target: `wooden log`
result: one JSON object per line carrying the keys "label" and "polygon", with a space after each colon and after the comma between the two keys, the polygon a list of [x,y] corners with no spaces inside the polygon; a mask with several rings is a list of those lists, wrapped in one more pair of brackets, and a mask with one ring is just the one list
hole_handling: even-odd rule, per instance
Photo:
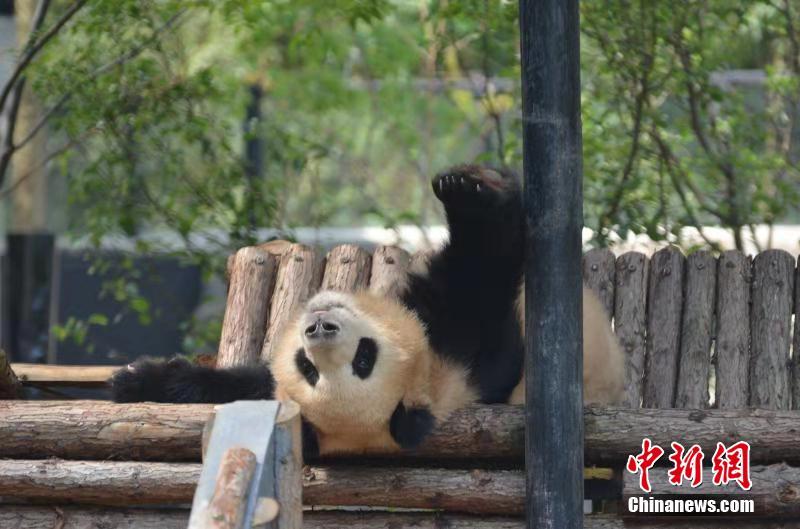
{"label": "wooden log", "polygon": [[[309,529],[479,529],[523,529],[527,526],[523,518],[456,515],[444,513],[371,512],[313,511],[306,514],[305,527]],[[673,517],[657,518],[648,516],[623,518],[613,514],[595,514],[584,516],[583,525],[584,529],[732,529],[731,519],[704,518],[694,517],[688,520]],[[735,523],[736,529],[796,529],[796,522],[792,520],[769,520],[738,516]]]}
{"label": "wooden log", "polygon": [[[117,509],[63,506],[40,506],[0,505],[0,528],[31,529],[184,529],[188,520],[188,511],[177,509]],[[523,518],[477,516],[440,513],[412,512],[376,512],[310,511],[305,514],[304,528],[310,529],[523,529],[525,525]],[[695,518],[689,520],[670,518],[657,519],[650,517],[624,519],[618,516],[606,514],[584,516],[584,529],[731,529],[731,519]],[[796,529],[796,522],[792,520],[766,520],[758,518],[740,517],[736,519],[736,529]]]}
{"label": "wooden log", "polygon": [[186,529],[188,518],[188,509],[115,509],[92,507],[56,506],[0,505],[0,528],[29,529]]}
{"label": "wooden log", "polygon": [[626,362],[625,379],[626,403],[630,408],[639,408],[641,403],[643,378],[645,363],[645,349],[647,294],[648,260],[644,254],[637,252],[627,252],[616,259],[616,279],[614,321],[615,332],[625,353]]}
{"label": "wooden log", "polygon": [[354,291],[366,289],[369,283],[371,256],[360,246],[346,244],[334,247],[327,255],[327,262],[321,289],[326,290]]}
{"label": "wooden log", "polygon": [[[213,411],[213,405],[121,404],[77,400],[62,402],[2,401],[0,407],[0,458],[144,459],[166,461],[200,461],[202,428]],[[672,440],[701,445],[706,453],[713,453],[717,441],[728,443],[743,439],[751,442],[753,463],[800,462],[800,444],[796,442],[800,427],[800,417],[797,412],[752,409],[715,410],[601,408],[592,406],[584,409],[585,433],[585,459],[587,464],[615,464],[640,451],[642,438],[648,437],[668,448]],[[500,460],[521,461],[523,453],[524,412],[521,406],[493,405],[466,407],[453,413],[449,419],[438,426],[422,446],[413,452],[387,455],[390,459],[457,460],[470,462]]]}
{"label": "wooden log", "polygon": [[615,282],[616,270],[615,266],[616,260],[614,254],[611,250],[604,248],[597,248],[586,252],[583,256],[583,282],[597,295],[610,318],[613,316],[615,305]]}
{"label": "wooden log", "polygon": [[4,350],[0,349],[0,399],[14,399],[18,397],[20,387],[20,383],[11,364],[9,363],[8,358]]}
{"label": "wooden log", "polygon": [[200,440],[205,422],[213,414],[213,405],[203,404],[182,405],[146,404],[115,404],[104,401],[0,401],[0,457],[32,458],[55,457],[86,459],[128,459],[174,461],[200,461]]}
{"label": "wooden log", "polygon": [[[279,258],[294,244],[285,240],[274,240],[264,243],[259,244],[255,247]],[[226,280],[230,281],[231,276],[234,264],[236,258],[236,254],[232,254],[227,257],[226,264]]]}
{"label": "wooden log", "polygon": [[0,503],[24,502],[111,505],[119,506],[183,504],[191,503],[202,465],[195,463],[118,462],[70,461],[55,459],[40,460],[0,460]]}
{"label": "wooden log", "polygon": [[271,357],[273,344],[277,334],[300,306],[318,291],[320,286],[324,264],[324,258],[313,249],[301,244],[294,244],[287,249],[281,257],[276,280],[269,313],[269,321],[261,354],[261,359],[268,362]]}
{"label": "wooden log", "polygon": [[[524,504],[524,476],[522,471],[459,470],[351,467],[307,467],[304,471],[303,501],[305,505],[359,506],[433,509],[482,514],[521,514]],[[51,459],[38,461],[16,460],[0,460],[0,502],[37,502],[123,506],[183,504],[191,502],[195,486],[200,476],[201,465],[192,463],[90,462]]]}
{"label": "wooden log", "polygon": [[112,375],[120,366],[94,365],[61,365],[45,364],[14,363],[10,365],[22,384],[38,384],[48,386],[99,387],[104,387],[108,385],[108,381]]}
{"label": "wooden log", "polygon": [[415,252],[411,255],[409,265],[409,272],[416,273],[423,273],[427,271],[431,257],[439,250],[432,248],[426,248]]}
{"label": "wooden log", "polygon": [[290,241],[279,239],[258,244],[257,247],[277,257],[281,257],[295,244]]}
{"label": "wooden log", "polygon": [[226,451],[221,460],[214,491],[207,508],[207,517],[201,527],[211,529],[239,529],[243,527],[247,496],[257,465],[256,455],[251,451],[242,447],[232,447]]}
{"label": "wooden log", "polygon": [[[525,520],[521,518],[454,515],[444,513],[374,512],[353,512],[320,511],[308,513],[306,527],[313,529],[444,529],[522,529],[526,527]],[[704,518],[694,517],[688,520],[674,517],[659,518],[647,516],[639,518],[633,517],[624,518],[611,514],[595,514],[584,516],[583,525],[584,529],[732,529],[731,519]],[[772,520],[738,516],[734,527],[744,529],[796,529],[796,522],[792,520]]]}
{"label": "wooden log", "polygon": [[750,383],[750,406],[774,409],[789,409],[791,402],[791,396],[789,364],[789,352],[791,336],[791,323],[795,265],[794,258],[784,250],[768,250],[759,254],[753,261],[752,303],[750,324],[751,328]]}
{"label": "wooden log", "polygon": [[247,247],[239,250],[234,261],[217,359],[217,367],[230,367],[255,364],[259,360],[269,320],[269,305],[277,269],[277,258],[265,250],[255,247]]}
{"label": "wooden log", "polygon": [[674,403],[680,352],[681,318],[683,303],[683,282],[685,258],[677,247],[669,246],[655,253],[651,260],[648,288],[647,337],[646,344],[647,355],[646,359],[642,403],[642,407],[663,408],[672,407]]}
{"label": "wooden log", "polygon": [[[523,529],[525,525],[524,519],[507,516],[483,516],[458,515],[443,513],[375,512],[313,511],[306,513],[304,526],[308,529],[446,529]],[[586,524],[586,529],[593,529],[591,525]]]}
{"label": "wooden log", "polygon": [[798,264],[795,277],[795,292],[794,309],[795,319],[793,345],[793,381],[792,385],[793,391],[793,410],[800,410],[800,259],[798,259]]}
{"label": "wooden log", "polygon": [[373,255],[369,290],[374,293],[390,297],[398,297],[406,283],[408,270],[410,263],[410,255],[404,250],[395,246],[378,246]]}
{"label": "wooden log", "polygon": [[751,294],[750,287],[752,279],[750,258],[737,250],[722,252],[719,258],[717,270],[718,280],[716,307],[717,317],[717,332],[715,349],[716,371],[716,380],[715,401],[719,408],[737,409],[747,407],[749,391],[748,385],[750,350],[750,304]]}
{"label": "wooden log", "polygon": [[[669,483],[668,468],[659,467],[650,469],[649,474],[652,490],[650,494],[664,497],[668,495],[736,495],[743,499],[753,500],[755,504],[754,512],[763,517],[789,517],[800,521],[800,469],[783,464],[777,464],[766,466],[750,466],[750,476],[753,486],[745,492],[736,482],[718,486],[713,484],[712,469],[708,467],[703,469],[702,483],[695,489],[685,482],[683,486],[675,486]],[[639,476],[625,471],[623,496],[644,494],[639,487]]]}
{"label": "wooden log", "polygon": [[281,529],[300,529],[303,525],[303,464],[300,409],[298,404],[290,401],[281,403],[280,411],[276,421],[276,426],[274,434],[274,451],[276,490],[276,499],[279,504],[277,526]]}
{"label": "wooden log", "polygon": [[[305,506],[323,506],[428,509],[483,515],[522,515],[525,497],[524,476],[522,470],[451,470],[424,468],[346,466],[316,467],[305,468],[303,496]],[[195,483],[200,474],[200,464],[62,461],[58,460],[34,461],[0,460],[0,502],[73,503],[116,506],[185,504],[191,499]],[[800,516],[800,469],[778,465],[751,467],[752,488],[744,497],[756,499],[760,516]],[[690,486],[676,488],[668,484],[665,467],[650,469],[650,479],[654,494],[727,494],[743,492],[733,484],[723,487],[712,487],[708,468],[704,472],[704,485],[693,490]],[[625,491],[630,494],[639,494],[637,476],[625,473]]]}
{"label": "wooden log", "polygon": [[311,506],[381,506],[397,508],[443,509],[447,511],[482,514],[522,514],[525,501],[525,479],[522,471],[460,470],[350,467],[309,467],[304,472],[304,504]]}
{"label": "wooden log", "polygon": [[798,434],[800,430],[800,416],[796,412],[754,409],[728,410],[647,409],[625,410],[610,408],[586,407],[584,414],[586,431],[585,444],[585,458],[587,463],[611,465],[627,459],[627,455],[641,452],[641,440],[646,437],[668,451],[672,440],[687,445],[698,444],[709,457],[715,451],[717,442],[730,444],[743,439],[751,444],[751,459],[752,463],[800,462],[800,450],[796,447]]}
{"label": "wooden log", "polygon": [[705,408],[709,406],[709,390],[708,386],[711,356],[712,330],[714,322],[714,311],[716,284],[716,260],[710,252],[698,251],[688,257],[686,263],[686,284],[681,328],[679,369],[675,402],[675,407],[684,408]]}

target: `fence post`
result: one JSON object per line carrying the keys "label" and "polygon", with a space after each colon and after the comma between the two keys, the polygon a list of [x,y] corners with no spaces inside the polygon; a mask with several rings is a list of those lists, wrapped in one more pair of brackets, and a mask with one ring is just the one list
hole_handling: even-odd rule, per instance
{"label": "fence post", "polygon": [[531,529],[576,529],[582,527],[583,505],[582,322],[581,250],[582,208],[578,0],[519,0],[520,16],[525,216],[527,229],[526,240],[526,306],[526,419],[527,527]]}

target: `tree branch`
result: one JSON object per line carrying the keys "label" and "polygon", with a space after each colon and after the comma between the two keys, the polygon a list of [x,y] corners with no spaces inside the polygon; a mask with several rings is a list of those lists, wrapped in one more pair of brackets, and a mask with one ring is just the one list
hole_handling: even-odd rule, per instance
{"label": "tree branch", "polygon": [[[9,114],[8,127],[8,133],[5,137],[2,151],[0,155],[0,187],[3,183],[14,153],[31,141],[44,127],[51,118],[63,108],[73,95],[72,91],[66,93],[49,109],[44,113],[24,138],[17,143],[13,142],[17,114],[22,92],[21,88],[24,83],[24,76],[15,84],[20,88],[12,93],[11,103],[13,111]],[[161,26],[153,31],[150,37],[138,45],[111,61],[97,68],[87,76],[86,80],[93,81],[115,68],[123,65],[139,55],[165,31],[173,26],[186,11],[186,9],[182,9],[171,17]],[[18,181],[6,191],[13,191],[18,185]]]}
{"label": "tree branch", "polygon": [[11,96],[11,106],[7,118],[6,132],[3,141],[3,148],[0,154],[0,185],[2,185],[4,177],[11,160],[13,154],[16,150],[13,140],[15,134],[18,115],[25,83],[23,78],[17,82]]}
{"label": "tree branch", "polygon": [[[683,170],[680,170],[683,181],[692,193],[697,201],[701,209],[714,216],[724,223],[730,221],[729,217],[720,210],[708,204],[702,193]],[[661,157],[670,169],[679,169],[679,163],[676,157],[667,143],[661,136],[657,129],[654,126],[648,133],[658,148]]]}
{"label": "tree branch", "polygon": [[95,129],[91,129],[87,131],[79,138],[71,140],[46,156],[32,169],[28,172],[21,176],[6,188],[0,190],[0,200],[1,200],[7,197],[17,189],[20,185],[37,171],[43,167],[53,159],[58,156],[77,145],[92,133],[95,132]]}
{"label": "tree branch", "polygon": [[[8,97],[14,85],[22,75],[25,69],[48,42],[54,38],[67,22],[86,4],[88,0],[76,0],[41,38],[36,38],[43,22],[50,0],[41,0],[36,13],[34,22],[28,42],[13,72],[0,93],[0,113],[4,108]],[[38,23],[38,28],[35,24]]]}
{"label": "tree branch", "polygon": [[[633,110],[633,125],[631,133],[631,145],[619,180],[608,208],[599,218],[599,224],[597,232],[602,236],[618,213],[626,187],[628,181],[632,175],[641,145],[641,132],[645,108],[649,105],[650,87],[650,78],[654,62],[656,39],[656,17],[652,16],[650,22],[651,37],[647,48],[643,50],[644,57],[640,66],[641,75],[634,71],[632,79],[636,84],[637,90]],[[646,15],[644,2],[639,2],[639,25],[640,31],[639,40],[643,45],[646,40]],[[609,60],[616,54],[609,53],[610,49],[608,45],[604,43],[605,37],[598,34],[597,39]]]}

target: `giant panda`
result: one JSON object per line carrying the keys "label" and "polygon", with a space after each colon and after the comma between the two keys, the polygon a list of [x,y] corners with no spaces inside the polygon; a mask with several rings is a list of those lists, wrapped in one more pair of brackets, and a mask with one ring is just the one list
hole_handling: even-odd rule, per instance
{"label": "giant panda", "polygon": [[[522,315],[525,310],[520,288],[523,278],[523,216],[520,183],[511,171],[474,165],[458,165],[435,176],[432,183],[435,195],[443,203],[449,228],[449,241],[423,265],[409,273],[397,299],[367,293],[321,292],[312,297],[282,329],[269,366],[216,370],[177,359],[162,363],[144,360],[117,371],[111,381],[116,402],[227,402],[240,399],[278,398],[297,401],[304,419],[304,449],[321,454],[387,452],[417,446],[434,427],[452,411],[470,403],[520,403],[524,401]],[[586,402],[609,403],[621,401],[623,393],[623,357],[601,305],[589,290],[584,288],[584,393]]]}

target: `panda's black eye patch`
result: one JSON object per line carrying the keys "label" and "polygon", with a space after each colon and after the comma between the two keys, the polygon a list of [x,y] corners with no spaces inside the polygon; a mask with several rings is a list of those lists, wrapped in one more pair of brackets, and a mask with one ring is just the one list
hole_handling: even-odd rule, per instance
{"label": "panda's black eye patch", "polygon": [[304,348],[299,348],[295,356],[295,362],[298,369],[305,379],[312,387],[315,386],[319,379],[319,372],[312,362],[307,357]]}
{"label": "panda's black eye patch", "polygon": [[352,363],[353,374],[362,379],[369,377],[374,367],[377,358],[378,348],[377,344],[372,338],[360,338],[356,353]]}

